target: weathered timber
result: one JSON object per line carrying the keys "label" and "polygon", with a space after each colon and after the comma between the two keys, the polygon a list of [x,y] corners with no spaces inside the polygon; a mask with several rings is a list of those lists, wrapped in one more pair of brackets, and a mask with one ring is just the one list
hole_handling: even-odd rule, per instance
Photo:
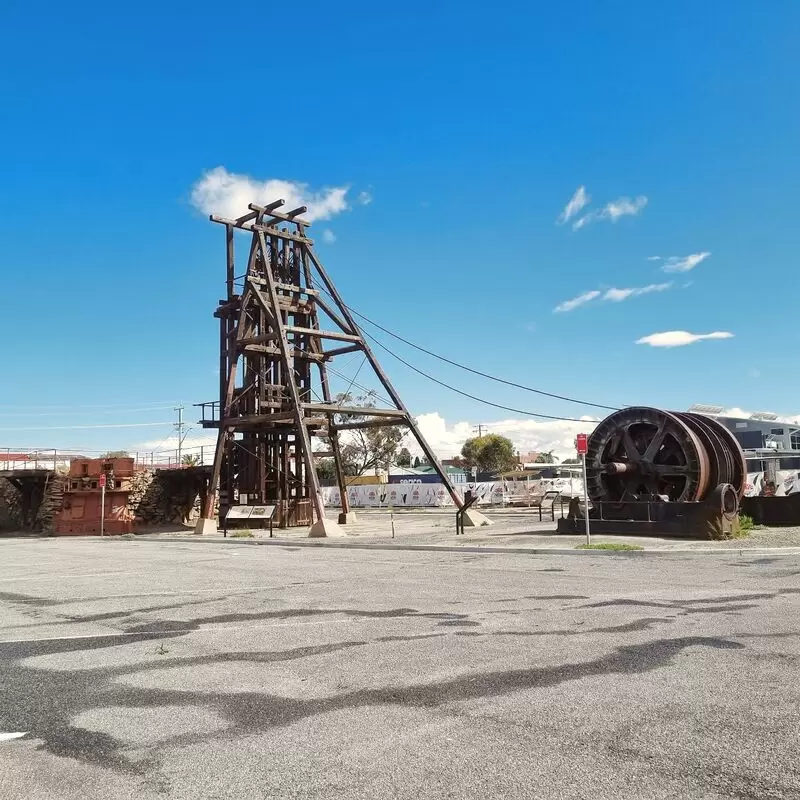
{"label": "weathered timber", "polygon": [[[305,234],[309,223],[300,216],[307,210],[301,207],[282,213],[282,202],[265,205],[250,204],[248,213],[233,219],[213,215],[212,220],[226,226],[227,298],[222,299],[215,313],[220,325],[220,353],[219,420],[203,420],[204,427],[217,427],[218,433],[210,486],[197,531],[212,531],[217,491],[221,516],[225,514],[236,496],[258,504],[275,504],[278,527],[312,521],[311,535],[325,535],[335,530],[327,520],[312,449],[312,436],[323,436],[329,445],[326,454],[333,457],[342,503],[341,523],[351,520],[339,434],[349,431],[389,425],[409,427],[458,507],[462,502],[363,337],[361,330],[313,251],[313,241]],[[390,399],[390,409],[335,402],[327,375],[336,357],[350,353],[364,354],[349,387],[358,379],[380,384]],[[237,229],[251,233],[246,261],[235,267],[233,230]],[[330,340],[344,344],[325,350],[322,344]],[[237,294],[236,282],[244,279],[244,288]]]}

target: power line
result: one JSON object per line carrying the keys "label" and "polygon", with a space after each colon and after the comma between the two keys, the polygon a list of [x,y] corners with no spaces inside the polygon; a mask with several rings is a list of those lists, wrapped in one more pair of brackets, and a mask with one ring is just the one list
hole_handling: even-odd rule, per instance
{"label": "power line", "polygon": [[29,427],[0,427],[0,431],[34,431],[57,430],[105,429],[108,428],[121,428],[152,427],[163,426],[173,424],[168,422],[151,422],[147,423],[104,424],[88,425],[54,426],[41,427],[37,426]]}
{"label": "power line", "polygon": [[102,409],[80,410],[80,407],[73,408],[67,407],[61,411],[47,411],[30,413],[26,411],[5,411],[4,407],[0,407],[0,417],[16,417],[27,418],[31,417],[64,416],[82,416],[100,414],[117,414],[151,412],[172,408],[172,406],[155,406],[151,407],[126,408],[114,409]]}
{"label": "power line", "polygon": [[139,407],[144,406],[150,407],[154,410],[161,408],[171,408],[174,404],[169,401],[146,401],[138,402],[129,400],[128,402],[119,404],[79,404],[55,406],[7,405],[0,405],[0,409],[22,409],[45,410],[57,410],[94,409],[124,409],[134,403]]}
{"label": "power line", "polygon": [[[348,310],[375,327],[394,338],[419,351],[446,363],[490,380],[540,395],[581,405],[594,407],[609,410],[618,410],[618,408],[577,399],[541,390],[501,378],[470,367],[438,354],[411,341],[378,324],[368,317],[349,306],[344,305]],[[328,291],[324,292],[330,296]]]}

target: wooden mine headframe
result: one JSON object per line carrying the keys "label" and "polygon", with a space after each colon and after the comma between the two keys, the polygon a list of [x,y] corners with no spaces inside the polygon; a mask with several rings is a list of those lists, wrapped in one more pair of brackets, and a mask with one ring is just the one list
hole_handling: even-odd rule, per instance
{"label": "wooden mine headframe", "polygon": [[[340,449],[339,432],[388,425],[407,426],[458,508],[463,503],[408,411],[376,359],[365,338],[314,251],[313,242],[305,233],[310,224],[301,218],[306,206],[282,213],[283,199],[264,206],[249,204],[250,212],[234,220],[211,215],[210,219],[225,226],[227,249],[227,294],[214,314],[220,321],[220,400],[204,406],[202,425],[219,428],[211,483],[197,531],[214,530],[215,490],[219,486],[220,517],[226,513],[236,492],[250,504],[276,505],[278,526],[312,524],[312,535],[326,535],[327,521],[312,449],[312,439],[323,435],[329,441],[343,508],[338,522],[346,523],[350,511]],[[335,357],[360,352],[391,400],[391,408],[343,406],[331,395],[328,367]],[[242,277],[235,274],[234,229],[251,232],[250,250]],[[210,419],[206,418],[207,406],[214,408]],[[237,286],[243,277],[243,290]]]}

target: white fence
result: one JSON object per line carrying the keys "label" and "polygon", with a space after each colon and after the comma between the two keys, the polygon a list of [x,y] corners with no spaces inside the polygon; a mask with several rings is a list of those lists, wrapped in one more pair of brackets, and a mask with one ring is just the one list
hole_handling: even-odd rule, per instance
{"label": "white fence", "polygon": [[[455,505],[442,483],[415,484],[402,484],[357,485],[349,487],[347,491],[351,507],[355,508],[384,507],[418,508],[445,507]],[[467,490],[479,496],[478,505],[485,506],[527,505],[546,491],[557,490],[567,497],[572,496],[571,491],[578,497],[582,492],[582,482],[576,479],[554,479],[525,482],[503,481],[454,484],[456,491],[463,497]],[[341,499],[338,487],[322,487],[324,503],[330,507],[341,507]]]}
{"label": "white fence", "polygon": [[[478,506],[526,506],[535,502],[547,491],[559,491],[563,497],[583,497],[583,481],[577,478],[559,478],[524,481],[503,481],[454,484],[462,498],[467,490],[479,496]],[[356,508],[384,507],[415,508],[450,507],[454,504],[442,483],[410,484],[388,484],[351,486],[347,489],[351,507]],[[777,473],[776,492],[778,496],[800,492],[800,473],[796,470],[782,470]],[[745,494],[751,496],[761,494],[764,478],[764,473],[750,473],[747,477]],[[341,507],[339,487],[324,487],[322,491],[325,504],[330,507]]]}

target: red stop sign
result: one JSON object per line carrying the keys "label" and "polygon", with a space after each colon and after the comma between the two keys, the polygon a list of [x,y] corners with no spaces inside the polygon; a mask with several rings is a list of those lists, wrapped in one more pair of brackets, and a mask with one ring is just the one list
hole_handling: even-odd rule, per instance
{"label": "red stop sign", "polygon": [[100,488],[105,488],[106,484],[106,478],[105,474],[101,474],[99,477],[98,484]]}
{"label": "red stop sign", "polygon": [[575,444],[578,455],[586,455],[588,448],[588,437],[586,433],[581,433],[576,436]]}

